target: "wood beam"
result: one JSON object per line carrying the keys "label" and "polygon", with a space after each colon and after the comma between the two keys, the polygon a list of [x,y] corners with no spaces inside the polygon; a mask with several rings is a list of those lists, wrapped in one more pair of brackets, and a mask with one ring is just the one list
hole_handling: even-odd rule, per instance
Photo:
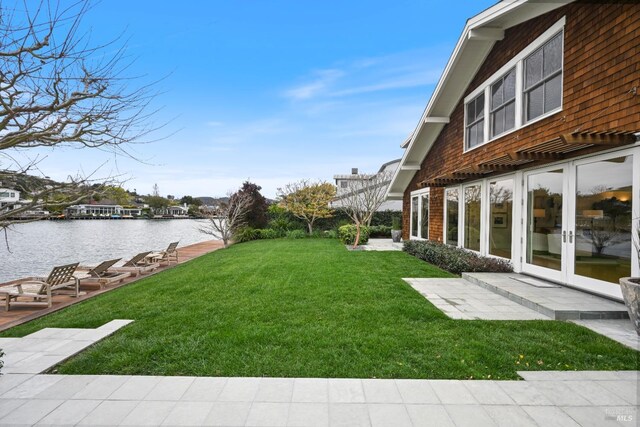
{"label": "wood beam", "polygon": [[450,120],[449,117],[425,117],[424,119],[424,123],[431,123],[448,124]]}
{"label": "wood beam", "polygon": [[409,164],[405,164],[400,167],[401,170],[414,171],[418,171],[420,170],[420,166],[419,164],[411,163],[407,163]]}
{"label": "wood beam", "polygon": [[578,132],[579,133],[565,134],[561,135],[560,138],[565,144],[572,145],[578,144],[583,145],[597,145],[616,146],[634,143],[636,139],[632,133],[600,132],[586,132],[582,133]]}

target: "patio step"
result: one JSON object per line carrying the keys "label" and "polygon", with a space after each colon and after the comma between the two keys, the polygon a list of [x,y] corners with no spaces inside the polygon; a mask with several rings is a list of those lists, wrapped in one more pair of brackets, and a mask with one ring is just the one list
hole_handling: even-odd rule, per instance
{"label": "patio step", "polygon": [[529,276],[513,273],[463,273],[462,277],[468,281],[509,299],[524,306],[557,320],[604,319],[628,319],[627,309],[624,304],[539,279],[533,279]]}

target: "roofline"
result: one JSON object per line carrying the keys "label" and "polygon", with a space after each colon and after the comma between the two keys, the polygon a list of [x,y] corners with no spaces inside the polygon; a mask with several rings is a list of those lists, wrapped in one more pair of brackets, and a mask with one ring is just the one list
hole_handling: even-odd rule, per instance
{"label": "roofline", "polygon": [[[472,31],[483,29],[491,33],[483,39],[481,30],[476,34],[477,40],[486,42],[487,53],[496,41],[501,39],[499,33],[512,26],[573,2],[575,0],[567,0],[556,2],[550,2],[542,0],[503,0],[468,19],[455,47],[427,104],[415,129],[409,138],[409,142],[405,141],[401,146],[406,147],[400,164],[393,176],[387,191],[387,199],[397,199],[396,195],[391,198],[391,194],[397,195],[399,189],[394,189],[394,185],[402,173],[411,180],[417,171],[409,168],[405,169],[403,167],[415,146],[416,141],[426,127],[432,126],[434,131],[429,139],[425,143],[425,152],[419,163],[422,164],[431,147],[449,119],[436,114],[432,117],[435,108],[438,104],[448,81],[450,77],[456,69],[456,64],[463,54],[464,48],[472,37]],[[490,24],[497,19],[505,16],[522,8],[526,4],[539,6],[523,10],[525,19],[504,27],[492,27]],[[472,69],[465,67],[462,71],[463,75],[475,75],[477,68]],[[457,104],[468,87],[458,88]],[[484,63],[486,56],[479,62],[478,67]],[[406,189],[407,183],[402,190],[403,194]]]}

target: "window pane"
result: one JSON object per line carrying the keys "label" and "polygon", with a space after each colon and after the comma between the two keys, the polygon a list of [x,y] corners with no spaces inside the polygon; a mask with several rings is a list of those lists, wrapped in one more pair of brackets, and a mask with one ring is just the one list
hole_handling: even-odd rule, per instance
{"label": "window pane", "polygon": [[451,245],[458,246],[458,225],[459,193],[458,189],[451,189],[446,191],[446,211],[447,215],[446,234],[446,243]]}
{"label": "window pane", "polygon": [[561,34],[558,34],[543,47],[544,55],[544,75],[545,77],[561,69],[562,59],[562,39]]}
{"label": "window pane", "polygon": [[469,128],[467,128],[467,148],[471,148],[476,145],[475,134],[474,126]]}
{"label": "window pane", "polygon": [[429,196],[429,194],[422,195],[422,201],[421,224],[421,232],[420,237],[424,239],[428,239],[429,235],[428,228],[429,230]]}
{"label": "window pane", "polygon": [[515,69],[511,71],[507,75],[504,80],[504,100],[507,101],[511,99],[515,98],[515,92],[516,76]]}
{"label": "window pane", "polygon": [[494,109],[500,106],[503,102],[503,92],[502,88],[503,86],[503,82],[504,81],[500,80],[494,84],[491,89],[492,94],[491,103],[491,108]]}
{"label": "window pane", "polygon": [[481,185],[475,185],[464,188],[464,195],[465,210],[464,221],[464,237],[463,246],[468,249],[479,251],[480,249],[480,223],[481,201]]}
{"label": "window pane", "polygon": [[575,224],[575,274],[613,283],[618,283],[620,277],[627,277],[631,275],[632,252],[633,246],[632,208],[633,200],[633,156],[627,156],[604,160],[577,166],[577,176]]}
{"label": "window pane", "polygon": [[492,135],[493,136],[503,133],[504,129],[504,113],[505,113],[504,109],[499,109],[493,113],[493,117],[492,130],[493,130]]}
{"label": "window pane", "polygon": [[562,75],[560,74],[545,83],[544,86],[545,93],[544,100],[544,111],[547,112],[553,110],[561,105],[561,81]]}
{"label": "window pane", "polygon": [[484,93],[482,94],[476,98],[476,118],[479,118],[484,116]]}
{"label": "window pane", "polygon": [[506,258],[511,258],[512,229],[513,181],[512,179],[490,182],[490,211],[489,254]]}
{"label": "window pane", "polygon": [[530,87],[536,83],[540,82],[542,79],[542,57],[543,53],[542,48],[530,55],[525,61],[525,89]]}
{"label": "window pane", "polygon": [[527,120],[531,120],[543,114],[543,101],[544,85],[536,88],[528,93],[526,106],[527,116]]}
{"label": "window pane", "polygon": [[411,209],[411,235],[415,237],[417,237],[418,225],[418,197],[414,197],[412,198]]}
{"label": "window pane", "polygon": [[514,128],[515,126],[515,102],[511,102],[505,106],[505,126],[504,130],[506,131]]}
{"label": "window pane", "polygon": [[476,102],[472,101],[467,104],[467,124],[469,124],[475,121],[475,103]]}

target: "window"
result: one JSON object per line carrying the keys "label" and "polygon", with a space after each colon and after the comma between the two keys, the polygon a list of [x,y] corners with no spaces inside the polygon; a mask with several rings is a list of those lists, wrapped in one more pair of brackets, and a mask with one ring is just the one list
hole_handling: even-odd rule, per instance
{"label": "window", "polygon": [[526,122],[534,119],[561,106],[562,88],[562,33],[559,33],[524,60],[524,94],[525,102],[524,109]]}
{"label": "window", "polygon": [[507,74],[491,86],[491,138],[492,138],[514,128],[515,124],[516,73],[515,68],[510,70]]}
{"label": "window", "polygon": [[533,42],[500,68],[488,79],[465,97],[464,112],[465,116],[464,151],[471,150],[492,140],[501,137],[530,123],[558,111],[562,106],[563,48],[563,29],[566,20],[564,17],[548,29]]}
{"label": "window", "polygon": [[421,195],[421,218],[420,237],[424,239],[428,239],[429,235],[429,193]]}
{"label": "window", "polygon": [[463,247],[480,252],[481,212],[481,184],[464,187],[464,236]]}
{"label": "window", "polygon": [[514,188],[513,179],[503,179],[489,182],[489,208],[490,212],[489,221],[489,247],[488,252],[492,255],[510,259],[511,257],[513,213],[513,190]]}
{"label": "window", "polygon": [[457,246],[458,244],[458,226],[459,194],[459,190],[455,188],[446,190],[446,233],[445,242],[450,245]]}
{"label": "window", "polygon": [[484,109],[485,97],[483,93],[467,104],[466,109],[466,118],[467,122],[466,129],[466,134],[467,148],[472,148],[484,142]]}
{"label": "window", "polygon": [[343,181],[340,182],[340,185],[342,189],[347,188],[348,184],[348,182],[343,180]]}
{"label": "window", "polygon": [[424,190],[419,190],[412,193],[411,202],[411,234],[410,232],[411,238],[422,239],[429,239],[429,189],[422,189]]}
{"label": "window", "polygon": [[416,196],[417,197],[412,197],[411,206],[411,236],[416,237],[418,237],[418,197]]}

